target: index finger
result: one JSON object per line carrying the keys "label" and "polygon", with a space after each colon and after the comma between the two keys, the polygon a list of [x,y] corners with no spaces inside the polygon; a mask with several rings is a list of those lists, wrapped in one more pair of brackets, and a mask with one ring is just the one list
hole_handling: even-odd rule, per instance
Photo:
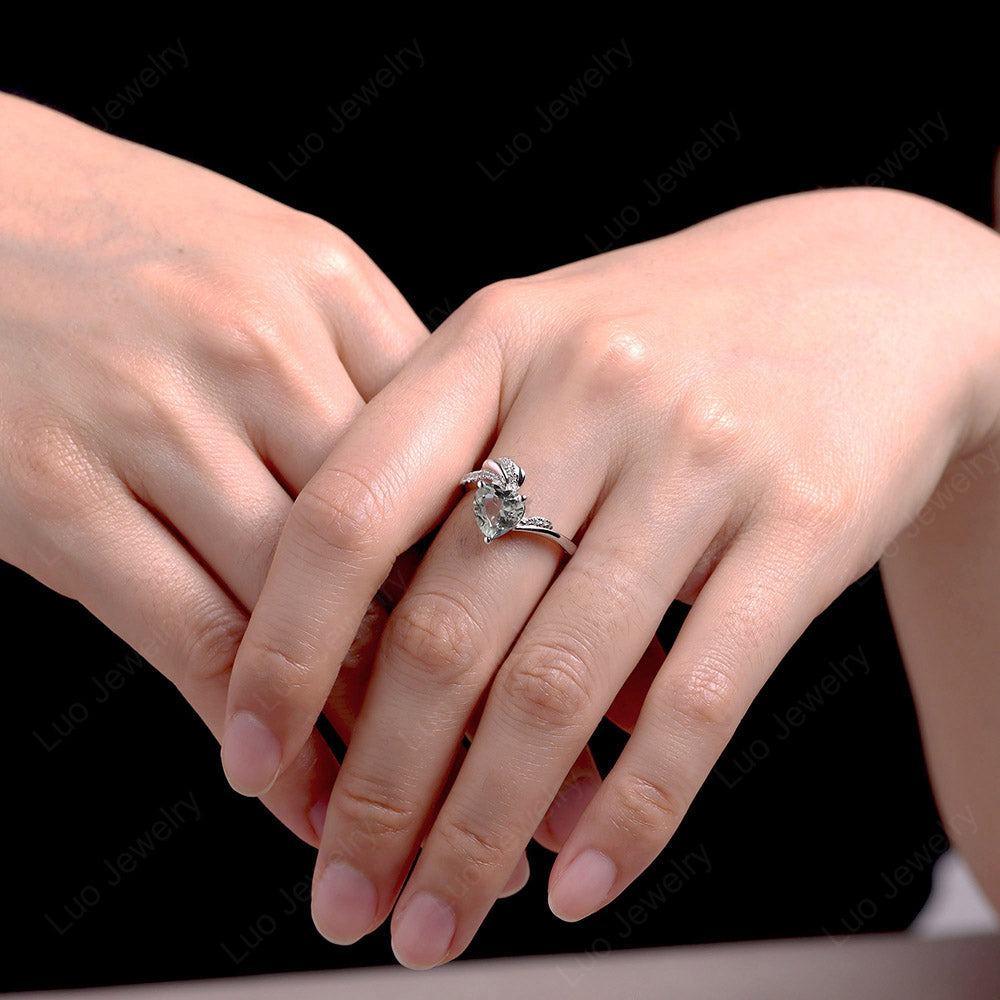
{"label": "index finger", "polygon": [[496,425],[501,373],[500,360],[443,327],[417,352],[408,367],[368,405],[338,440],[325,463],[297,497],[284,528],[262,592],[236,656],[230,683],[222,757],[228,779],[236,790],[249,795],[262,795],[295,757],[308,738],[369,603],[399,556],[441,520],[463,474],[473,468]]}

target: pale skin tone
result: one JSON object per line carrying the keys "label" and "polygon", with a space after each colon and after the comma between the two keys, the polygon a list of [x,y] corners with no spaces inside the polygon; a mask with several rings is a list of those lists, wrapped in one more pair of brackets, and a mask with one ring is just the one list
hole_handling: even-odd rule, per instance
{"label": "pale skin tone", "polygon": [[[575,920],[610,902],[660,852],[761,684],[810,620],[883,553],[888,595],[917,702],[944,821],[968,808],[978,823],[951,829],[996,902],[1000,894],[996,654],[998,477],[983,476],[925,524],[913,519],[954,472],[992,448],[1000,429],[1000,239],[943,206],[896,192],[827,191],[752,205],[676,235],[482,291],[431,337],[381,271],[342,232],[202,169],[95,132],[45,109],[0,94],[0,308],[0,556],[83,603],[170,677],[218,737],[233,787],[258,795],[291,830],[319,848],[312,910],[319,930],[333,941],[354,941],[393,914],[394,949],[404,964],[426,968],[460,955],[493,902],[528,878],[522,850],[532,835],[559,852],[549,883],[552,909]],[[581,542],[571,561],[548,541],[513,534],[485,547],[455,482],[489,456],[510,455],[526,469],[530,508]],[[604,713],[634,736],[603,786],[585,744]],[[676,596],[695,605],[669,657],[653,638],[664,609]],[[342,771],[313,726],[324,710],[351,744]],[[408,584],[390,616],[373,597],[388,575]],[[397,561],[434,526],[441,526],[420,566]]]}
{"label": "pale skin tone", "polygon": [[[28,101],[0,95],[0,557],[85,605],[172,680],[217,737],[222,737],[230,669],[293,499],[320,465],[344,429],[429,335],[396,288],[354,242],[331,225],[273,201],[200,167],[99,132]],[[315,847],[338,763],[315,729],[262,800],[292,832]],[[323,710],[343,739],[349,738],[369,675],[376,639],[386,619],[385,601],[375,599],[366,610],[353,645]],[[416,562],[408,553],[395,565],[383,588],[389,604],[401,594]],[[577,771],[597,780],[593,760],[584,753]],[[523,858],[509,889],[523,886],[528,870]]]}
{"label": "pale skin tone", "polygon": [[[367,696],[331,798],[314,881],[313,918],[330,940],[352,942],[392,915],[393,947],[402,963],[421,969],[450,960],[467,946],[595,724],[606,712],[632,732],[631,741],[564,843],[549,878],[550,906],[563,919],[578,920],[612,901],[662,850],[763,682],[808,623],[872,564],[921,510],[950,466],[990,445],[1000,426],[1000,242],[995,233],[940,205],[901,192],[820,191],[751,205],[673,236],[484,290],[448,321],[346,431],[295,504],[233,668],[228,713],[254,712],[271,743],[226,741],[227,764],[244,788],[266,787],[307,734],[373,586],[397,555],[444,516],[444,522],[383,634]],[[533,508],[581,543],[560,571],[559,549],[522,535],[484,547],[453,484],[488,456],[510,455],[528,471]],[[694,606],[668,657],[639,667],[666,605],[677,596]],[[453,785],[435,811],[466,721],[479,705],[482,712],[475,739]]]}
{"label": "pale skin tone", "polygon": [[[1000,478],[994,461],[1000,458],[1000,443],[994,434],[979,452],[947,469],[935,500],[899,538],[882,560],[882,572],[895,630],[915,698],[930,775],[942,819],[952,840],[969,862],[994,905],[1000,909],[1000,793],[1000,730],[997,709],[1000,704],[1000,614],[1000,574],[997,570],[1000,545]],[[1000,231],[1000,164],[994,173],[994,226]]]}
{"label": "pale skin tone", "polygon": [[[23,100],[0,94],[0,556],[62,593],[79,600],[173,681],[215,734],[222,735],[230,666],[295,493],[307,482],[345,426],[428,335],[408,305],[366,256],[333,226],[287,208],[204,169],[104,134]],[[299,837],[317,842],[310,816],[331,786],[337,761],[314,733],[264,801]]]}

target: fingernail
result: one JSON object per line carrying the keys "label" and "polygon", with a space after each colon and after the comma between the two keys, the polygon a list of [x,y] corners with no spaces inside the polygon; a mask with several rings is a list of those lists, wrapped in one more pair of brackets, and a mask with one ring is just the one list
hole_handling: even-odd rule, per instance
{"label": "fingernail", "polygon": [[377,892],[373,883],[354,867],[344,861],[336,861],[329,864],[323,872],[314,891],[312,905],[313,920],[317,928],[325,938],[335,944],[344,945],[353,944],[372,928],[375,921],[377,905]]}
{"label": "fingernail", "polygon": [[545,819],[546,826],[551,837],[560,847],[566,842],[587,806],[600,787],[600,782],[584,778],[568,788],[562,791],[550,807]]}
{"label": "fingernail", "polygon": [[248,796],[258,796],[264,794],[275,781],[281,762],[281,748],[276,738],[257,717],[248,712],[237,712],[230,721],[225,732],[221,755],[223,767],[229,783],[236,791]]}
{"label": "fingernail", "polygon": [[404,910],[393,931],[392,938],[392,947],[397,960],[403,965],[412,969],[428,969],[444,960],[450,947],[457,925],[455,913],[451,906],[430,893],[420,892],[413,897]]}
{"label": "fingernail", "polygon": [[576,857],[562,873],[549,891],[549,906],[554,915],[567,922],[574,922],[588,916],[604,903],[611,891],[617,877],[616,867],[607,855],[594,849],[588,849]]}
{"label": "fingernail", "polygon": [[309,811],[308,816],[310,822],[318,839],[322,840],[322,835],[329,804],[329,797],[325,797],[315,803]]}
{"label": "fingernail", "polygon": [[498,898],[507,898],[522,890],[528,881],[530,876],[530,867],[526,856],[522,854],[521,858],[507,882],[504,888],[500,893]]}

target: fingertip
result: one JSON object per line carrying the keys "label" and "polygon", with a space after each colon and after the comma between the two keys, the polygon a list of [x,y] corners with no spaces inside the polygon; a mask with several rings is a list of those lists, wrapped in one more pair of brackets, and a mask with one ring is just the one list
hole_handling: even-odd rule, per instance
{"label": "fingertip", "polygon": [[318,840],[322,842],[322,836],[325,820],[329,805],[329,796],[325,796],[316,802],[310,809],[308,815],[310,824]]}
{"label": "fingertip", "polygon": [[322,936],[332,943],[343,946],[355,943],[372,929],[376,919],[378,896],[376,888],[370,879],[352,865],[344,861],[337,860],[327,864],[315,885],[312,902],[313,923]]}
{"label": "fingertip", "polygon": [[528,883],[530,876],[530,866],[526,854],[522,854],[516,866],[504,888],[499,894],[498,899],[504,899],[514,895],[521,891]]}
{"label": "fingertip", "polygon": [[618,878],[617,866],[607,855],[597,849],[587,849],[575,857],[550,884],[548,899],[550,909],[555,916],[566,922],[576,922],[595,912],[607,901]]}
{"label": "fingertip", "polygon": [[565,844],[586,808],[600,789],[601,781],[600,776],[595,767],[593,774],[583,776],[571,785],[563,787],[550,806],[540,828],[547,842],[543,846],[554,845],[549,848],[558,851]]}
{"label": "fingertip", "polygon": [[418,893],[403,907],[392,928],[391,947],[396,958],[402,966],[415,970],[431,969],[445,961],[450,950],[456,932],[457,920],[455,912],[451,905],[431,893],[422,891]]}
{"label": "fingertip", "polygon": [[281,764],[281,747],[279,741],[265,724],[250,712],[238,711],[230,720],[225,732],[221,752],[222,765],[227,779],[234,790],[246,796],[258,797],[269,791],[277,779]]}

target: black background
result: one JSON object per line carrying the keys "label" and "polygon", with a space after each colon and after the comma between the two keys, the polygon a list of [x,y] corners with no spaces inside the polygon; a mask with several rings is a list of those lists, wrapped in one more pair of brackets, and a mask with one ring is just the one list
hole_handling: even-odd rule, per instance
{"label": "black background", "polygon": [[[670,232],[740,204],[788,192],[880,180],[939,200],[988,221],[990,170],[1000,134],[965,98],[898,100],[899,88],[869,68],[866,88],[817,88],[793,75],[778,96],[748,96],[745,77],[677,56],[649,31],[624,31],[633,66],[623,61],[548,133],[535,107],[557,97],[623,37],[613,30],[584,39],[447,38],[429,31],[319,32],[305,25],[282,39],[266,24],[255,39],[164,29],[113,43],[83,36],[43,45],[7,37],[0,89],[21,93],[114,132],[191,159],[340,226],[369,251],[432,327],[481,285]],[[4,829],[9,871],[4,903],[9,922],[3,986],[10,988],[82,985],[390,962],[386,930],[350,949],[338,949],[319,938],[295,889],[308,884],[314,852],[293,839],[263,808],[230,792],[220,769],[217,746],[173,688],[79,607],[0,564],[6,635],[8,769],[13,779]],[[532,850],[533,877],[526,891],[497,905],[467,956],[566,951],[568,970],[584,969],[587,951],[682,942],[901,928],[917,913],[928,891],[928,872],[905,887],[891,873],[937,841],[938,821],[926,782],[916,725],[876,572],[858,582],[813,625],[774,675],[661,860],[607,911],[572,927],[558,923],[544,905],[548,855]],[[198,807],[133,871],[111,886],[110,862],[183,799]],[[347,99],[416,39],[422,51],[337,135],[327,106]],[[644,182],[689,159],[695,142],[724,118],[739,128],[652,206]],[[832,676],[842,680],[787,736],[780,720]],[[948,137],[932,127],[912,162],[901,157],[902,144],[929,121],[944,122]],[[671,882],[679,858],[706,856],[711,869]],[[606,768],[622,741],[612,731],[597,740],[599,761]],[[152,86],[134,86],[143,68],[172,61]],[[102,701],[101,689],[116,668],[128,679]],[[666,642],[684,614],[676,607],[663,623]],[[137,98],[110,109],[132,82]]]}

